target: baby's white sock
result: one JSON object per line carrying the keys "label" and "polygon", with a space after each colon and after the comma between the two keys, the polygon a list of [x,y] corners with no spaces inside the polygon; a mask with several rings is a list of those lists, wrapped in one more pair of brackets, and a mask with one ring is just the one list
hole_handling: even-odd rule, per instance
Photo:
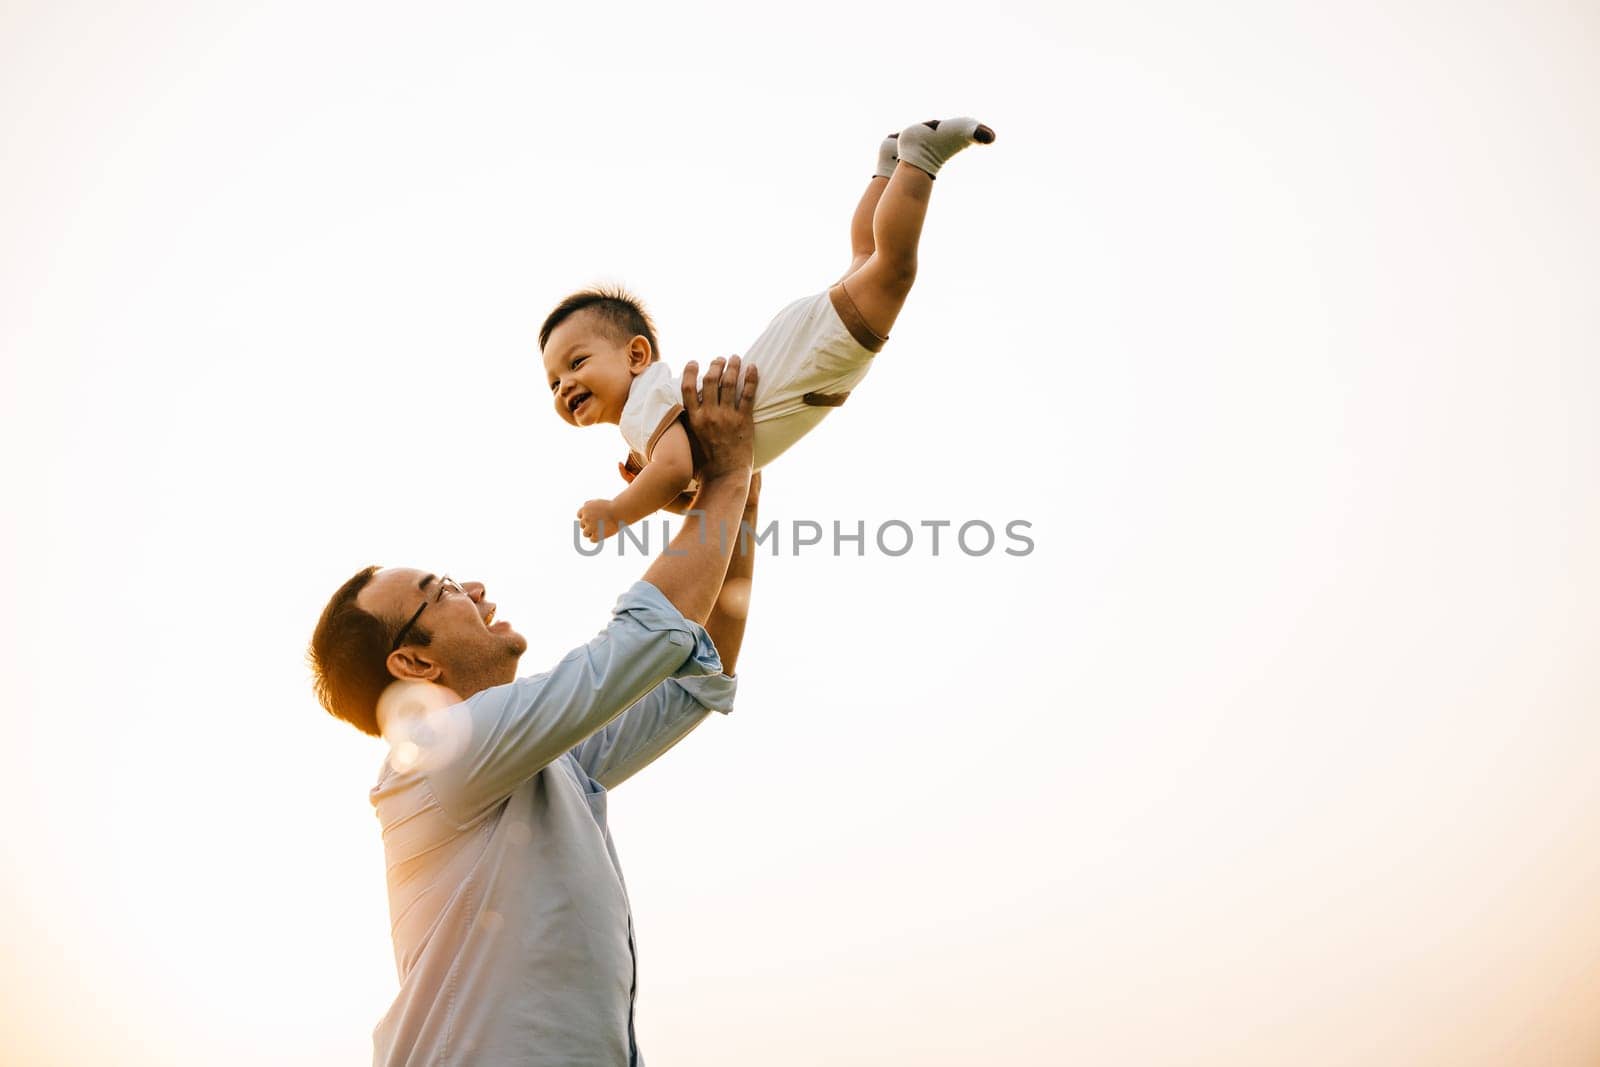
{"label": "baby's white sock", "polygon": [[874,177],[892,178],[892,175],[899,158],[897,152],[898,134],[888,134],[879,147],[877,168]]}
{"label": "baby's white sock", "polygon": [[899,158],[936,178],[941,166],[957,153],[975,143],[988,144],[996,138],[993,131],[972,118],[963,117],[913,125],[902,131],[897,141]]}

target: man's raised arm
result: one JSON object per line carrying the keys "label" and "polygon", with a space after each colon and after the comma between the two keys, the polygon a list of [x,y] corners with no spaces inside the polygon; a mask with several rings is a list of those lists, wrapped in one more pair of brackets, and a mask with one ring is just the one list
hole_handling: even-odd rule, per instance
{"label": "man's raised arm", "polygon": [[[741,540],[725,573],[719,598],[704,628],[721,662],[721,675],[682,678],[657,687],[622,715],[574,747],[573,753],[587,774],[611,790],[656,759],[698,726],[713,711],[726,713],[732,709],[735,672],[750,603],[755,546]],[[761,479],[759,473],[752,476],[742,522],[755,528]]]}
{"label": "man's raised arm", "polygon": [[752,539],[757,530],[761,475],[759,471],[752,476],[741,523],[753,532],[749,541],[741,535],[736,536],[737,547],[728,565],[718,598],[705,627],[719,653],[723,675],[734,676],[744,635],[753,589],[754,556],[758,548]]}

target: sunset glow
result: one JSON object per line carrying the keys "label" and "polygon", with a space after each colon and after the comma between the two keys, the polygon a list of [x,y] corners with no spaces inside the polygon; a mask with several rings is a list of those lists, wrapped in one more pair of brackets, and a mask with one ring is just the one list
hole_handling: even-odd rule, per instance
{"label": "sunset glow", "polygon": [[[848,220],[884,132],[933,115],[980,115],[1000,137],[940,172],[907,309],[863,385],[763,475],[762,514],[786,533],[723,608],[749,614],[738,702],[607,799],[640,948],[639,1039],[651,1067],[1058,1064],[1088,1067],[1586,1067],[1600,1061],[1600,775],[1600,487],[1596,15],[1584,6],[996,4],[935,7],[666,5],[76,4],[26,0],[0,8],[0,333],[6,772],[0,916],[9,1062],[39,1067],[339,1067],[371,1061],[371,1032],[397,990],[382,846],[368,793],[381,771],[452,758],[466,739],[447,692],[396,688],[387,739],[363,736],[315,704],[304,648],[328,595],[369,563],[479,580],[529,643],[521,672],[539,673],[600,630],[646,558],[574,549],[574,510],[618,488],[619,439],[557,418],[536,348],[542,314],[574,286],[618,280],[645,297],[673,366],[741,350],[783,303],[829,285],[848,264]],[[795,547],[796,523],[866,529],[864,548]],[[967,522],[996,536],[985,554],[955,540]]]}

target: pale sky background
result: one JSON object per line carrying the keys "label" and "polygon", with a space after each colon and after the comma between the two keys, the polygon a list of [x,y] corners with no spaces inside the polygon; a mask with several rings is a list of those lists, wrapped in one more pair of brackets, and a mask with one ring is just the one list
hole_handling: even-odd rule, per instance
{"label": "pale sky background", "polygon": [[550,412],[535,352],[538,321],[567,290],[600,279],[632,285],[656,312],[669,362],[741,350],[781,304],[827,285],[846,264],[846,225],[883,133],[930,116],[977,114],[1000,138],[951,162],[936,186],[918,287],[880,363],[850,403],[768,472],[765,514],[784,521],[1031,521],[1032,555],[783,556],[760,561],[739,704],[617,792],[610,806],[641,940],[641,1041],[652,1067],[845,1064],[1302,1065],[1572,1065],[1600,1063],[1600,501],[1599,16],[1584,4],[960,4],[956,5],[486,5],[0,4],[0,318],[5,580],[0,950],[7,1064],[360,1064],[396,987],[377,824],[366,799],[385,749],[324,714],[310,695],[303,645],[328,594],[369,561],[477,577],[530,642],[528,674],[592,634],[645,560],[578,557],[568,523],[579,502],[616,489],[617,437],[568,429]]}

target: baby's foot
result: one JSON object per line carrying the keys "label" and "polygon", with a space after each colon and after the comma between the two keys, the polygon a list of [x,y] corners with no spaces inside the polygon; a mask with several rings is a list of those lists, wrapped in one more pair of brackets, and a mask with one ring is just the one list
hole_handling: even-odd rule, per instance
{"label": "baby's foot", "polygon": [[891,133],[885,137],[879,148],[877,168],[874,177],[891,178],[898,160],[897,146],[899,134]]}
{"label": "baby's foot", "polygon": [[934,177],[942,165],[957,153],[973,144],[988,144],[995,140],[995,131],[971,118],[962,117],[944,120],[933,120],[912,126],[902,131],[897,141],[899,158]]}

